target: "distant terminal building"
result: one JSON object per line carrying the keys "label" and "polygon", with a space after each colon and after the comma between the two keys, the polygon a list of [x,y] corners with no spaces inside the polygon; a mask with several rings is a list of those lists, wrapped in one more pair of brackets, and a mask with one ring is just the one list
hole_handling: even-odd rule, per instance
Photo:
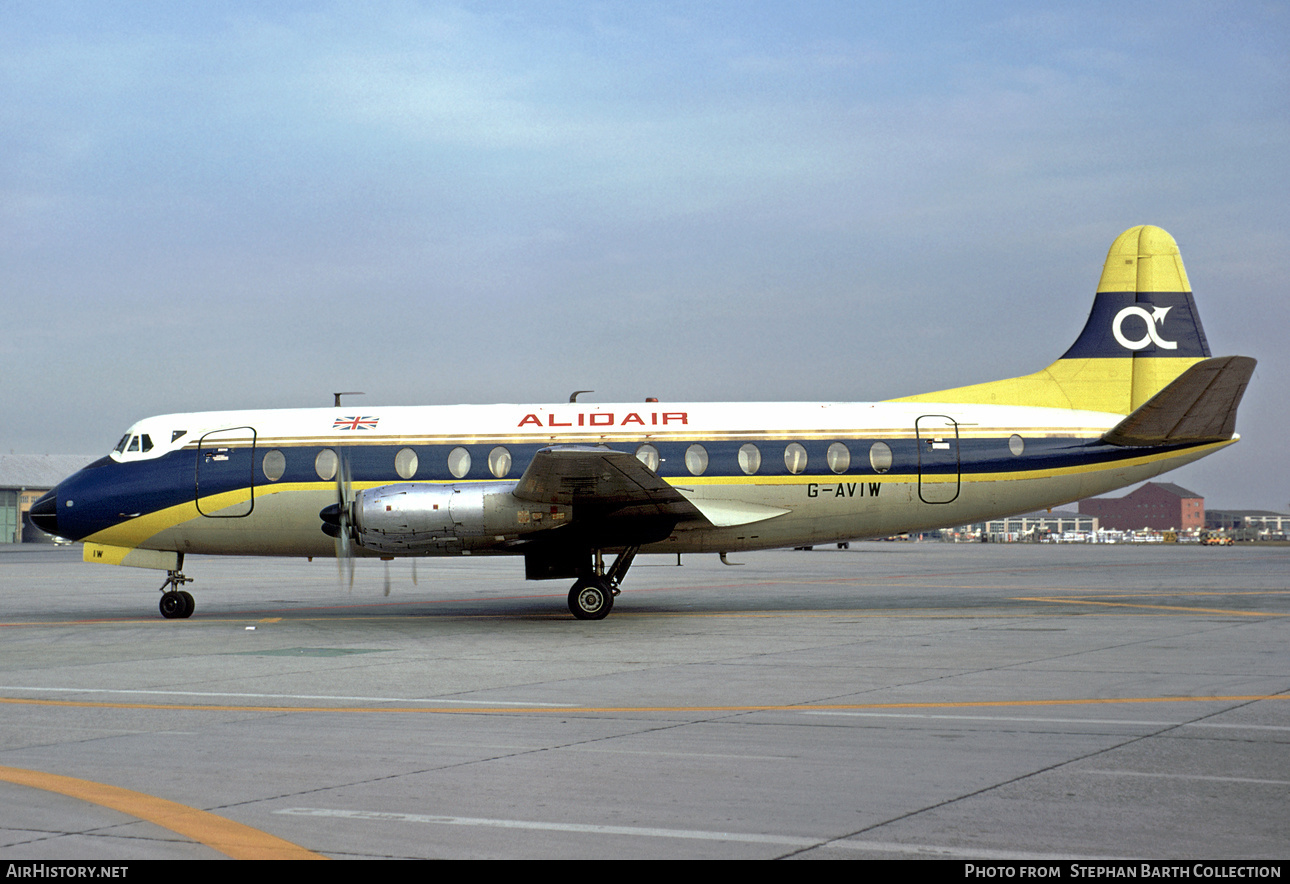
{"label": "distant terminal building", "polygon": [[1102,528],[1126,531],[1140,530],[1146,528],[1161,531],[1198,531],[1204,528],[1206,521],[1203,496],[1172,483],[1149,482],[1127,495],[1119,498],[1092,498],[1079,501],[1079,513],[1097,517]]}
{"label": "distant terminal building", "polygon": [[70,455],[32,455],[0,454],[0,543],[44,542],[51,539],[30,523],[26,516],[33,502],[63,479],[94,460],[93,456]]}
{"label": "distant terminal building", "polygon": [[1205,526],[1209,529],[1249,533],[1252,536],[1290,535],[1290,514],[1264,510],[1209,510],[1206,514]]}
{"label": "distant terminal building", "polygon": [[1043,510],[969,525],[953,530],[949,539],[969,540],[978,539],[983,542],[1013,542],[1046,538],[1083,538],[1095,534],[1099,527],[1098,520],[1092,516],[1071,512]]}

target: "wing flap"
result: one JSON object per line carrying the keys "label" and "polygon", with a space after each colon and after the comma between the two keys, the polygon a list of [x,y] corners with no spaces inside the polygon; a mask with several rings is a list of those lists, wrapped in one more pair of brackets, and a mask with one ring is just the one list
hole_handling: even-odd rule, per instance
{"label": "wing flap", "polygon": [[789,509],[736,500],[716,499],[707,499],[690,496],[688,501],[715,527],[730,527],[763,521],[788,513]]}

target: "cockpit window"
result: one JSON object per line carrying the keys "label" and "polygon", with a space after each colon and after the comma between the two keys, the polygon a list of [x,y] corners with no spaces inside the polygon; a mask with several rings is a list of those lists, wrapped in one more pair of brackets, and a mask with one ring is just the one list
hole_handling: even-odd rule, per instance
{"label": "cockpit window", "polygon": [[122,437],[113,450],[112,457],[119,461],[127,461],[139,459],[147,459],[159,456],[165,453],[165,446],[157,444],[149,433],[142,433],[131,431]]}

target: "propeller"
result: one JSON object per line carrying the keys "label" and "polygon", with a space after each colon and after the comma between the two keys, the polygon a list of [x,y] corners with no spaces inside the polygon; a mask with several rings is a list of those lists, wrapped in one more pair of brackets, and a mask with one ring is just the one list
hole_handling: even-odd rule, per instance
{"label": "propeller", "polygon": [[337,475],[337,493],[340,512],[339,531],[337,543],[338,575],[343,579],[348,571],[348,588],[352,591],[354,580],[354,558],[352,546],[352,535],[353,501],[352,497],[350,465],[343,448],[340,448]]}
{"label": "propeller", "polygon": [[[342,583],[348,582],[349,590],[353,589],[355,564],[353,528],[355,502],[353,497],[350,465],[341,448],[339,455],[336,474],[336,490],[337,502],[322,509],[319,514],[323,522],[323,531],[334,538],[339,578]],[[384,596],[389,597],[391,590],[389,559],[384,559]],[[418,583],[416,557],[412,558],[412,581],[414,585]]]}
{"label": "propeller", "polygon": [[323,531],[334,538],[339,578],[344,583],[348,570],[348,584],[351,592],[354,580],[354,562],[352,530],[353,505],[349,464],[342,447],[337,467],[336,478],[337,502],[324,508],[319,514],[324,523]]}

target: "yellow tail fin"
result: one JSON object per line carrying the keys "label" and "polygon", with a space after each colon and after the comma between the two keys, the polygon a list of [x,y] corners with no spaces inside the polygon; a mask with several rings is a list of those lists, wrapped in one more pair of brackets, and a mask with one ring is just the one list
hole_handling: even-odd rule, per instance
{"label": "yellow tail fin", "polygon": [[1145,224],[1123,232],[1110,247],[1087,324],[1071,349],[1049,367],[1031,375],[891,400],[1055,407],[1130,414],[1192,366],[1211,355],[1203,331],[1177,244],[1165,230]]}

